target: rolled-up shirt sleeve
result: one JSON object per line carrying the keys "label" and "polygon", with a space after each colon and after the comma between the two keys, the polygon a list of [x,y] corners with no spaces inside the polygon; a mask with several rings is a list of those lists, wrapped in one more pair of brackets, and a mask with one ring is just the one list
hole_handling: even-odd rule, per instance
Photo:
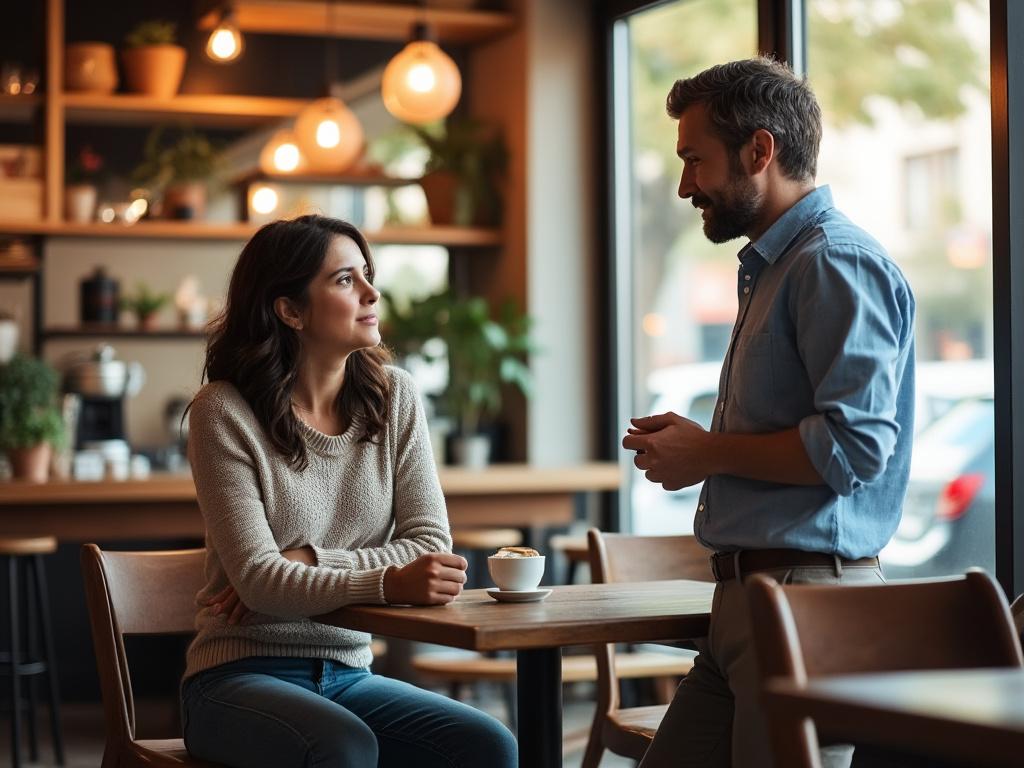
{"label": "rolled-up shirt sleeve", "polygon": [[799,432],[810,461],[826,483],[839,495],[847,496],[881,476],[894,452],[900,428],[896,416],[901,355],[913,330],[914,300],[898,267],[882,254],[857,244],[831,244],[808,261],[791,296],[798,347],[813,389],[815,413],[799,421]]}

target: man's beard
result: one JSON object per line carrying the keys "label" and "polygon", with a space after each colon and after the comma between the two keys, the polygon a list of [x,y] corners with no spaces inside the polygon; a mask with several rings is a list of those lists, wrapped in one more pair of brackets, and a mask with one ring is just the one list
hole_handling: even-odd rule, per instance
{"label": "man's beard", "polygon": [[743,170],[734,166],[731,170],[729,185],[719,194],[717,202],[704,195],[694,195],[691,201],[695,206],[703,205],[708,213],[703,224],[703,230],[706,237],[712,242],[720,244],[742,236],[751,230],[759,217],[761,205],[757,191],[753,183]]}

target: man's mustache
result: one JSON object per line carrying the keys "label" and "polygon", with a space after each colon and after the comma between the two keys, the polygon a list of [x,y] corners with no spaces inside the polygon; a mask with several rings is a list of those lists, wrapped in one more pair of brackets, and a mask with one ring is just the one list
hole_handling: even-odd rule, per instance
{"label": "man's mustache", "polygon": [[702,207],[711,207],[712,203],[711,199],[705,196],[701,195],[694,195],[691,199],[691,203],[695,208]]}

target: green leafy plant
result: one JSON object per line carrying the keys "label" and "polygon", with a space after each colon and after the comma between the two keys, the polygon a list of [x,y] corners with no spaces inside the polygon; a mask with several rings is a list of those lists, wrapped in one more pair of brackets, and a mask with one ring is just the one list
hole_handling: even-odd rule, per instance
{"label": "green leafy plant", "polygon": [[143,186],[160,189],[174,183],[185,182],[205,181],[213,174],[219,165],[218,155],[213,145],[205,135],[189,127],[180,126],[170,131],[167,126],[157,126],[149,134],[146,141],[143,162],[133,171],[133,181]]}
{"label": "green leafy plant", "polygon": [[461,225],[495,225],[501,220],[501,200],[497,185],[507,166],[507,150],[501,136],[491,127],[476,120],[453,120],[432,129],[418,127],[414,128],[416,134],[431,153],[425,169],[427,173],[442,171],[451,173],[460,180],[455,203],[455,223]]}
{"label": "green leafy plant", "polygon": [[0,450],[7,451],[30,448],[45,442],[59,447],[64,441],[64,431],[58,404],[58,392],[59,376],[51,366],[40,360],[22,355],[16,355],[5,365],[0,365]]}
{"label": "green leafy plant", "polygon": [[482,423],[497,414],[501,406],[503,385],[512,385],[528,397],[532,394],[532,376],[526,362],[527,355],[537,350],[530,336],[531,319],[520,311],[512,299],[503,303],[496,318],[492,318],[489,303],[482,297],[458,298],[447,291],[412,302],[405,309],[397,308],[392,297],[385,295],[389,312],[384,338],[401,354],[419,353],[428,359],[439,359],[423,348],[427,341],[438,337],[445,343],[449,368],[449,380],[442,397],[446,412],[457,421],[460,433],[465,436],[477,433]]}
{"label": "green leafy plant", "polygon": [[168,294],[151,291],[148,286],[143,283],[139,283],[134,294],[129,294],[121,299],[121,308],[135,313],[137,317],[141,320],[160,310],[171,298]]}
{"label": "green leafy plant", "polygon": [[163,20],[149,20],[139,23],[124,37],[124,45],[128,48],[134,48],[152,45],[176,45],[176,23]]}

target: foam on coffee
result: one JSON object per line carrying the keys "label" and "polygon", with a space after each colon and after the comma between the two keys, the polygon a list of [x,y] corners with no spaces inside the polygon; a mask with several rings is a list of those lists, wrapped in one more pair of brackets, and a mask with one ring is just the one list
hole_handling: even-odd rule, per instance
{"label": "foam on coffee", "polygon": [[499,558],[520,558],[539,557],[540,553],[533,548],[517,546],[507,546],[499,549],[492,557]]}

